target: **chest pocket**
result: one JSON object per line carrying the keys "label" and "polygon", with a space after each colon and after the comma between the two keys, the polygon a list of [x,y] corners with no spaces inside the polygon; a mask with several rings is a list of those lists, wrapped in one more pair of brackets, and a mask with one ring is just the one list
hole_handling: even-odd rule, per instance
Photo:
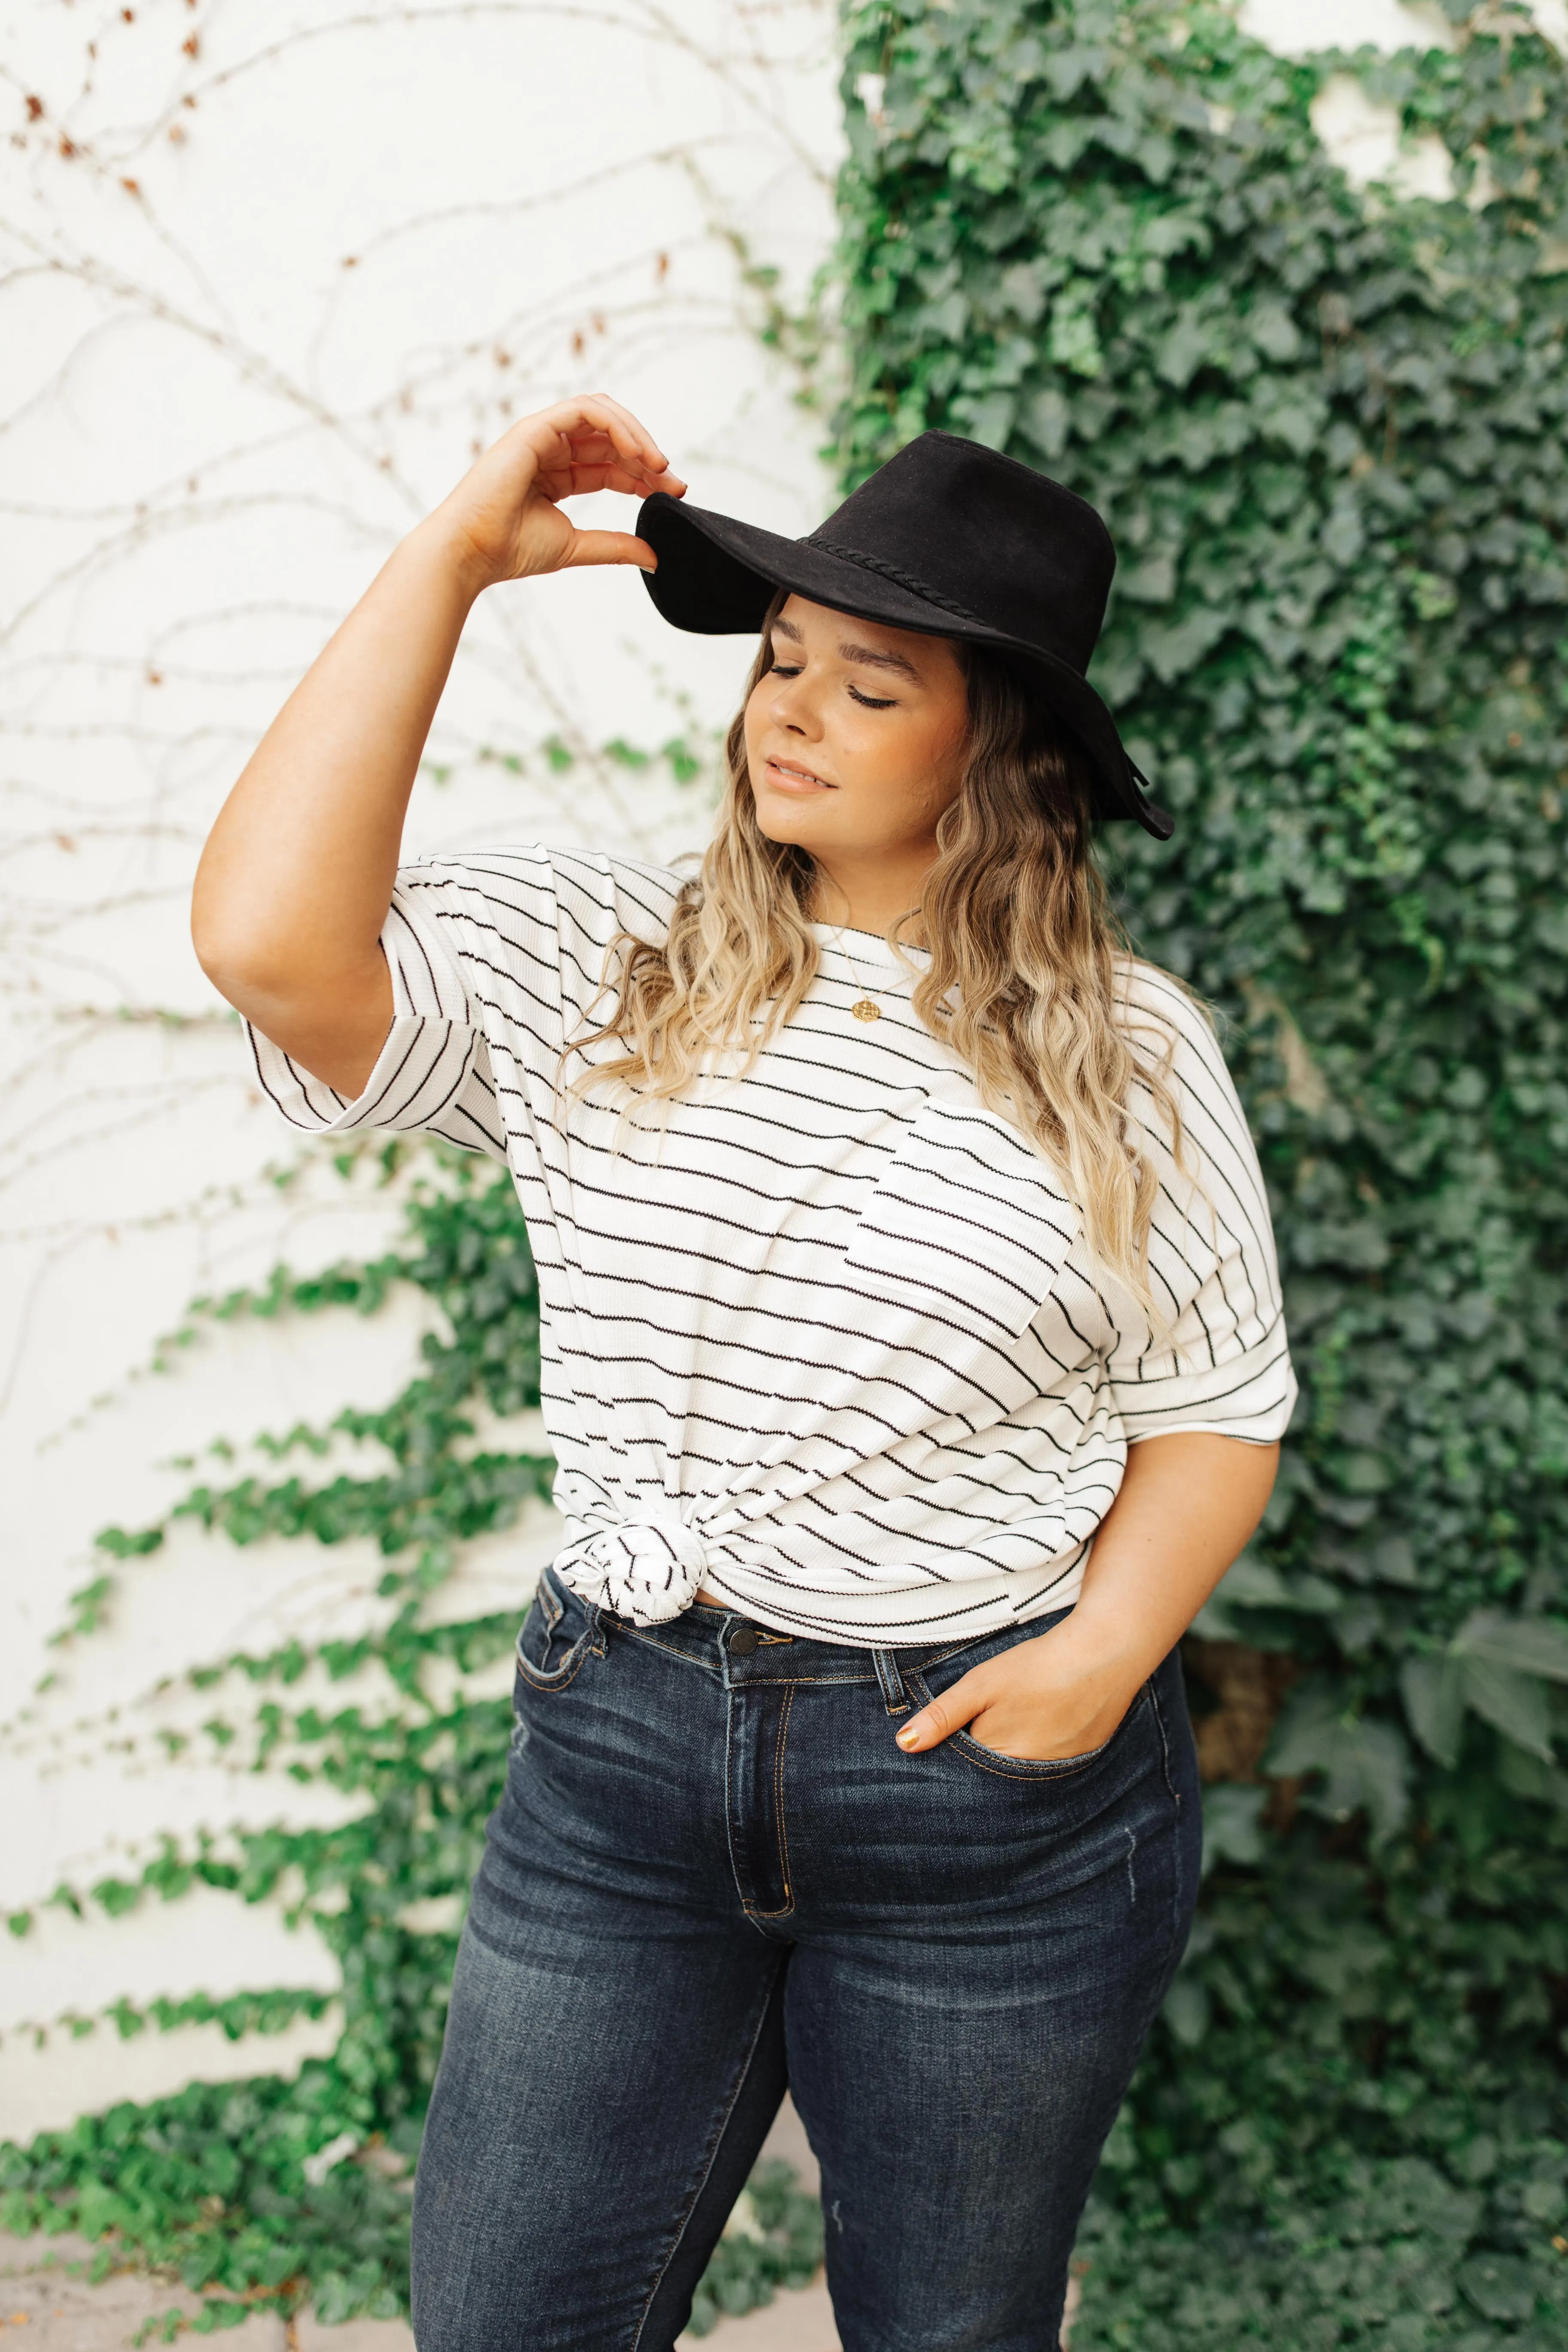
{"label": "chest pocket", "polygon": [[1079,1217],[1047,1161],[1006,1121],[973,1103],[933,1100],[917,1117],[868,1198],[844,1261],[849,1281],[880,1301],[995,1348],[1016,1340],[1049,1294],[1079,1231]]}

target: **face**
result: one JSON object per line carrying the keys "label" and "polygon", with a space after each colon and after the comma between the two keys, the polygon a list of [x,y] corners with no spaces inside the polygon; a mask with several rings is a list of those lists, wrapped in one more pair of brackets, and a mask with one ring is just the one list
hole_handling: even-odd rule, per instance
{"label": "face", "polygon": [[772,665],[752,691],[745,710],[746,751],[758,822],[767,838],[801,846],[858,904],[873,876],[882,875],[904,907],[919,899],[919,879],[936,854],[935,826],[961,789],[968,720],[964,677],[950,641],[863,621],[791,594],[771,631]]}

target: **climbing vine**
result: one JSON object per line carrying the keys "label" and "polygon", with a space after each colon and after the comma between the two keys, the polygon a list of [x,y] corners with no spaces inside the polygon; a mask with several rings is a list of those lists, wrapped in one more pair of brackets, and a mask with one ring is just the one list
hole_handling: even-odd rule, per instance
{"label": "climbing vine", "polygon": [[[1127,919],[1148,953],[1191,979],[1219,1011],[1272,1189],[1303,1398],[1266,1528],[1201,1621],[1187,1660],[1209,1792],[1207,1894],[1189,1957],[1109,2152],[1079,2253],[1089,2267],[1074,2346],[1560,2344],[1568,2317],[1567,1781],[1553,1748],[1568,1727],[1568,1351],[1564,1351],[1565,1088],[1568,534],[1568,80],[1523,9],[1445,4],[1452,47],[1280,61],[1215,7],[1037,0],[849,5],[843,318],[853,386],[838,423],[852,479],[931,424],[1004,447],[1083,491],[1108,515],[1121,557],[1096,676],[1179,830],[1173,845],[1108,841]],[[1455,193],[1442,201],[1352,190],[1313,132],[1311,101],[1334,71],[1395,110],[1404,137],[1443,142]]]}
{"label": "climbing vine", "polygon": [[[1190,1953],[1107,2155],[1079,2250],[1087,2284],[1074,2352],[1263,2342],[1547,2352],[1568,2319],[1568,1435],[1563,786],[1568,785],[1568,80],[1522,10],[1445,4],[1452,47],[1281,62],[1216,8],[1150,0],[848,0],[837,344],[849,385],[835,431],[850,481],[930,424],[1000,446],[1084,491],[1108,514],[1122,559],[1096,677],[1179,828],[1174,843],[1107,842],[1127,919],[1150,954],[1190,978],[1218,1010],[1274,1195],[1303,1402],[1265,1528],[1198,1623],[1187,1661],[1208,1791],[1205,1897]],[[234,1540],[373,1537],[385,1555],[382,1624],[355,1642],[230,1659],[213,1675],[255,1695],[243,1740],[356,1800],[344,1825],[166,1847],[141,1874],[63,1897],[125,1908],[204,1883],[310,1917],[342,1965],[342,2038],[300,2072],[113,2112],[5,2156],[0,2226],[85,2227],[207,2289],[209,2325],[268,2298],[341,2315],[402,2307],[407,2190],[463,1896],[504,1754],[505,1703],[466,1685],[506,1653],[516,1613],[439,1622],[428,1604],[465,1538],[504,1527],[548,1481],[537,1454],[476,1438],[478,1407],[504,1423],[537,1398],[537,1297],[516,1202],[503,1175],[434,1160],[413,1188],[406,1240],[382,1260],[209,1305],[207,1316],[371,1311],[395,1284],[422,1289],[442,1316],[416,1380],[388,1409],[339,1421],[384,1467],[311,1478],[327,1431],[284,1433],[269,1474],[205,1480],[177,1507]],[[1346,72],[1451,160],[1451,198],[1352,190],[1312,130],[1311,102],[1331,73]],[[809,2209],[781,2179],[758,2181],[705,2286],[698,2319],[759,2299],[816,2258]],[[110,1531],[105,1571],[79,1599],[85,1631],[163,1528]],[[234,2031],[302,2011],[320,1995],[287,1990],[231,2003]],[[340,1707],[289,1697],[313,1666],[348,1685]]]}
{"label": "climbing vine", "polygon": [[[530,1498],[548,1498],[553,1465],[547,1454],[473,1446],[478,1409],[503,1423],[538,1403],[539,1300],[523,1222],[509,1174],[441,1149],[410,1190],[405,1243],[380,1258],[198,1303],[180,1339],[214,1319],[375,1311],[395,1285],[414,1286],[439,1310],[444,1328],[426,1338],[419,1372],[383,1411],[342,1412],[329,1429],[295,1428],[265,1445],[279,1469],[344,1435],[375,1449],[386,1468],[314,1482],[301,1473],[197,1484],[159,1525],[105,1530],[101,1549],[122,1563],[154,1554],[172,1523],[191,1517],[242,1548],[271,1536],[331,1544],[369,1537],[384,1557],[383,1624],[353,1639],[231,1656],[193,1673],[199,1687],[256,1694],[246,1728],[216,1712],[205,1734],[257,1765],[283,1763],[299,1781],[321,1780],[354,1803],[341,1826],[243,1832],[184,1851],[169,1839],[134,1877],[101,1879],[84,1896],[113,1915],[205,1885],[249,1903],[282,1900],[292,1923],[313,1926],[341,1967],[342,2032],[330,2059],[307,2062],[296,2080],[195,2086],[146,2106],[124,2105],[0,2155],[0,2229],[77,2228],[205,2290],[204,2324],[231,2325],[261,2300],[290,2308],[309,2295],[320,2316],[392,2315],[406,2307],[407,2181],[437,2057],[462,1907],[504,1771],[510,1717],[506,1698],[475,1696],[470,1679],[510,1653],[519,1611],[433,1622],[426,1610],[465,1540],[508,1527]],[[804,2282],[820,2256],[820,2217],[784,2169],[762,2168],[699,2295],[695,2326],[763,2300],[780,2282]],[[213,2018],[235,2037],[322,2012],[321,1993],[288,1988],[217,2001],[115,2006],[109,2020],[121,2033]],[[349,1689],[340,1706],[289,1699],[311,1666]],[[111,1570],[78,1597],[90,1619],[112,1604]],[[387,1178],[399,1172],[400,1146],[379,1155]]]}

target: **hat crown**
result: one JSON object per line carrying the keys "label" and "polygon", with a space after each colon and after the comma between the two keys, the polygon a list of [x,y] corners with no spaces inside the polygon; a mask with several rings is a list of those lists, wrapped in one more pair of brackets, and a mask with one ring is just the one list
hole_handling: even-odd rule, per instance
{"label": "hat crown", "polygon": [[992,628],[1032,642],[1084,674],[1100,629],[1116,560],[1105,523],[1086,500],[1039,473],[984,446],[931,429],[908,444],[858,488],[810,537],[810,543],[867,560],[869,566]]}

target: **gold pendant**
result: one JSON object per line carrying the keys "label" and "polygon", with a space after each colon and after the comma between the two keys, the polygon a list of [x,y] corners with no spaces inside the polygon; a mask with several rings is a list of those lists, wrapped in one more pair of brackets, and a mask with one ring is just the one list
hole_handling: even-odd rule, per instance
{"label": "gold pendant", "polygon": [[864,1023],[876,1022],[880,1016],[880,1008],[868,998],[863,997],[851,1006],[853,1017]]}

